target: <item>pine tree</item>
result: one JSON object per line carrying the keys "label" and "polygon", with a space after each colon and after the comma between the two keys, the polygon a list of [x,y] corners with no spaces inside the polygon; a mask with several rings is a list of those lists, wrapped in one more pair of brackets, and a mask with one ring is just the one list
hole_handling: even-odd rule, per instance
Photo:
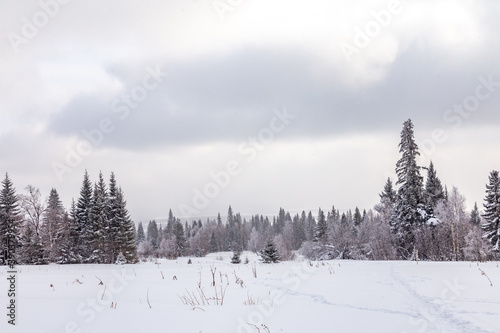
{"label": "pine tree", "polygon": [[473,210],[471,211],[470,218],[470,222],[471,224],[476,226],[480,225],[481,221],[481,217],[477,204],[477,202],[476,201]]}
{"label": "pine tree", "polygon": [[261,260],[265,263],[276,263],[280,260],[276,246],[273,240],[269,239],[264,250],[263,250],[258,254],[261,256]]}
{"label": "pine tree", "polygon": [[23,234],[20,238],[19,256],[19,262],[23,264],[37,265],[44,264],[48,262],[41,240],[39,236],[35,231],[33,226],[31,224],[27,224]]}
{"label": "pine tree", "polygon": [[147,229],[147,239],[148,243],[152,246],[153,250],[157,250],[159,246],[158,241],[158,229],[157,224],[155,220],[149,222]]}
{"label": "pine tree", "polygon": [[384,188],[383,193],[379,194],[381,201],[382,202],[387,202],[393,204],[396,202],[397,194],[397,192],[393,189],[393,185],[392,180],[388,178],[385,185],[384,184]]}
{"label": "pine tree", "polygon": [[56,243],[59,250],[59,255],[55,258],[55,262],[61,264],[77,263],[81,261],[77,256],[74,250],[74,245],[76,236],[76,231],[75,220],[71,216],[74,216],[76,210],[74,200],[72,202],[70,217],[67,213],[64,214],[61,226],[58,230],[57,236],[56,237],[57,241]]}
{"label": "pine tree", "polygon": [[108,258],[106,258],[108,241],[108,233],[109,225],[108,227],[109,207],[109,202],[107,190],[102,174],[103,173],[99,173],[99,182],[95,184],[92,199],[92,203],[90,211],[91,229],[91,234],[90,245],[92,252],[90,259],[90,262],[99,263],[106,263],[110,262]]}
{"label": "pine tree", "polygon": [[[0,193],[0,263],[5,264],[15,264],[16,260],[15,258],[17,248],[20,241],[20,233],[21,221],[17,195],[14,186],[7,173],[2,183],[2,189]],[[9,254],[13,256],[9,258]]]}
{"label": "pine tree", "polygon": [[118,188],[116,195],[117,209],[114,217],[119,223],[119,227],[115,239],[115,247],[112,259],[116,258],[121,253],[125,258],[127,263],[134,263],[138,262],[138,258],[134,223],[130,218],[128,211],[126,207],[126,203],[122,189]]}
{"label": "pine tree", "polygon": [[327,226],[326,219],[324,213],[320,208],[318,212],[317,224],[315,230],[314,241],[324,243],[322,244],[326,243],[327,239]]}
{"label": "pine tree", "polygon": [[415,234],[422,225],[426,218],[424,207],[423,192],[423,179],[420,173],[420,168],[417,164],[416,158],[420,155],[417,144],[415,142],[414,137],[413,124],[411,120],[407,120],[404,124],[401,136],[401,141],[399,145],[399,150],[402,155],[401,159],[397,162],[396,171],[398,178],[397,185],[401,185],[398,191],[394,213],[391,219],[391,228],[398,242],[398,251],[404,257],[408,257],[412,252],[415,244]]}
{"label": "pine tree", "polygon": [[500,251],[500,180],[498,171],[495,170],[491,172],[489,179],[489,184],[486,185],[486,194],[484,206],[485,210],[483,216],[486,221],[483,225],[484,235],[483,237],[489,241],[493,247],[493,251]]}
{"label": "pine tree", "polygon": [[136,244],[139,245],[139,243],[140,243],[146,240],[146,236],[145,235],[143,226],[142,222],[139,222],[137,230],[137,235]]}
{"label": "pine tree", "polygon": [[[121,229],[122,219],[123,218],[120,214],[121,204],[118,197],[118,189],[115,176],[113,171],[110,176],[108,196],[108,207],[107,214],[108,228],[106,234],[106,238],[108,243],[108,247],[107,256],[110,263],[114,263],[116,261],[116,257],[119,253],[119,246],[117,242],[116,238],[119,233]],[[144,237],[144,231],[142,231],[143,235]]]}
{"label": "pine tree", "polygon": [[213,253],[217,252],[218,250],[217,242],[216,239],[215,232],[213,232],[211,233],[210,244],[210,252]]}
{"label": "pine tree", "polygon": [[379,195],[380,199],[380,203],[375,206],[375,210],[381,215],[382,221],[389,222],[394,212],[394,206],[396,201],[397,193],[393,188],[393,184],[390,178],[388,178],[384,186],[384,190]]}
{"label": "pine tree", "polygon": [[187,243],[185,235],[183,226],[180,220],[178,218],[177,221],[174,226],[173,235],[175,236],[176,244],[175,243],[176,251],[176,256],[181,256],[186,253],[185,252],[187,245]]}
{"label": "pine tree", "polygon": [[[359,227],[361,224],[363,219],[360,211],[358,207],[357,208],[356,206],[355,211],[353,218],[354,225],[355,227]],[[366,215],[366,212],[365,213]]]}
{"label": "pine tree", "polygon": [[84,262],[90,261],[93,249],[94,239],[92,215],[92,185],[87,171],[85,171],[79,197],[76,205],[75,216],[75,231],[76,235],[73,235],[75,242],[75,253],[77,258]]}
{"label": "pine tree", "polygon": [[427,178],[425,186],[425,192],[424,194],[427,214],[431,217],[434,216],[434,211],[439,201],[444,199],[445,197],[442,184],[440,180],[437,176],[437,174],[432,161],[431,161],[429,166],[427,170]]}
{"label": "pine tree", "polygon": [[43,218],[43,223],[41,229],[42,244],[43,243],[51,262],[55,262],[60,255],[61,238],[66,235],[63,231],[64,227],[65,210],[56,189],[52,188],[50,192],[49,197],[47,200],[47,206]]}
{"label": "pine tree", "polygon": [[241,253],[241,252],[237,250],[235,250],[234,252],[233,250],[233,255],[231,259],[231,263],[234,264],[240,264],[241,262],[241,257],[240,259]]}

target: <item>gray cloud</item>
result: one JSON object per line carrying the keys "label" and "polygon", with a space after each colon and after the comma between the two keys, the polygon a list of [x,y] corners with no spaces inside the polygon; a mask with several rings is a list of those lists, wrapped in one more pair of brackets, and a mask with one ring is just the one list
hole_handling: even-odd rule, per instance
{"label": "gray cloud", "polygon": [[[356,90],[343,86],[342,82],[333,75],[319,78],[310,70],[315,58],[297,49],[280,50],[244,49],[225,57],[214,57],[194,62],[165,63],[159,67],[170,73],[157,88],[149,92],[146,99],[133,108],[125,119],[119,119],[120,113],[113,112],[113,101],[124,92],[110,98],[104,98],[96,94],[75,97],[68,105],[52,118],[49,128],[54,133],[65,135],[74,134],[95,128],[102,118],[110,118],[116,126],[116,130],[106,137],[105,144],[131,149],[140,149],[167,144],[191,144],[214,141],[238,141],[266,126],[272,114],[273,108],[287,107],[289,111],[300,116],[294,126],[285,135],[315,137],[330,135],[340,135],[351,132],[371,132],[393,130],[409,117],[424,127],[448,126],[450,122],[443,119],[445,111],[474,93],[480,76],[486,79],[492,75],[495,82],[500,82],[500,72],[491,63],[476,59],[464,67],[448,67],[413,48],[409,48],[392,65],[385,80],[381,83]],[[500,114],[493,109],[500,99],[500,87],[498,92],[494,93],[468,118],[461,116],[463,120],[475,124],[485,124],[500,123]],[[120,79],[128,92],[138,83],[135,76],[120,74],[116,70],[112,73]]]}

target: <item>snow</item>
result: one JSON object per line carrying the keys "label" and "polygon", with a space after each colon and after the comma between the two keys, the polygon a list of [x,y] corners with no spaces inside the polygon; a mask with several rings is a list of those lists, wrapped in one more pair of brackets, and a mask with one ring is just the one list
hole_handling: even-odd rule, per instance
{"label": "snow", "polygon": [[[338,261],[311,262],[302,259],[274,264],[261,264],[253,253],[243,252],[241,259],[250,258],[250,264],[230,264],[231,253],[212,254],[204,258],[192,258],[192,264],[188,264],[188,258],[128,265],[71,265],[19,266],[16,328],[8,324],[4,313],[0,325],[0,332],[218,332],[266,332],[408,332],[500,332],[500,269],[497,262],[480,263],[460,262],[404,262]],[[180,298],[190,293],[202,303],[198,286],[199,282],[210,305],[185,305]],[[6,268],[2,267],[0,274],[0,290],[7,291]],[[225,291],[223,305],[216,305],[215,289],[221,304],[221,291]],[[215,288],[210,269],[215,270]],[[253,266],[257,273],[257,278],[253,278]],[[483,276],[479,268],[488,275]]]}
{"label": "snow", "polygon": [[440,219],[433,217],[434,218],[430,218],[426,221],[427,225],[431,226],[435,226],[441,223]]}

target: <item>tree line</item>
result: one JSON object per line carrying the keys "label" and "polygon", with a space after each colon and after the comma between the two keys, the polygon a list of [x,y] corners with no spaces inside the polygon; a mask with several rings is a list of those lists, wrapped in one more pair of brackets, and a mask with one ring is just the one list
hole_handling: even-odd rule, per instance
{"label": "tree line", "polygon": [[[447,186],[443,185],[432,162],[426,167],[417,165],[417,158],[420,154],[414,135],[413,122],[409,120],[404,123],[399,146],[401,157],[396,164],[396,184],[389,177],[380,195],[380,201],[372,209],[361,211],[358,207],[341,213],[334,205],[327,213],[320,208],[314,216],[311,211],[293,215],[281,208],[277,216],[269,217],[259,215],[243,218],[230,207],[224,221],[219,214],[216,218],[181,223],[180,219],[174,217],[171,209],[166,227],[154,221],[149,221],[145,232],[143,224],[139,223],[137,234],[138,253],[142,257],[162,257],[173,258],[184,255],[203,256],[211,252],[248,250],[256,252],[262,251],[272,243],[283,260],[290,259],[297,252],[311,259],[333,259],[391,260],[400,259],[444,260],[485,260],[498,258],[500,245],[500,181],[498,171],[492,171],[486,189],[484,212],[480,212],[477,203],[471,212],[467,211],[465,198],[455,186],[449,191]],[[426,177],[421,176],[425,171]]]}
{"label": "tree line", "polygon": [[18,195],[8,174],[4,178],[0,195],[0,263],[5,264],[10,250],[14,249],[15,261],[20,264],[38,264],[57,263],[61,264],[80,263],[134,263],[138,261],[134,224],[130,218],[122,189],[117,185],[114,173],[112,173],[107,185],[101,172],[95,185],[91,181],[86,170],[77,203],[73,200],[69,212],[64,208],[56,188],[51,190],[47,200],[43,201],[39,189],[29,185],[25,189],[25,193]]}
{"label": "tree line", "polygon": [[311,259],[334,259],[384,260],[407,259],[438,260],[491,260],[499,257],[500,245],[500,173],[494,170],[489,175],[484,202],[484,211],[480,211],[476,202],[472,211],[467,211],[464,197],[455,186],[450,190],[442,183],[432,162],[427,166],[419,166],[416,159],[420,154],[414,135],[413,122],[409,120],[404,123],[399,146],[401,157],[396,164],[396,183],[388,178],[380,195],[380,201],[372,209],[362,210],[358,208],[341,212],[333,206],[326,212],[320,208],[316,214],[304,211],[293,215],[281,208],[276,216],[271,217],[258,214],[244,218],[230,206],[224,220],[219,213],[216,218],[185,220],[175,217],[170,209],[166,224],[149,221],[146,226],[140,221],[136,228],[129,215],[122,190],[117,184],[113,172],[107,185],[101,172],[93,185],[86,170],[77,202],[73,200],[69,212],[64,208],[56,190],[52,189],[45,203],[38,189],[29,184],[24,193],[18,196],[7,173],[0,194],[0,262],[5,265],[11,244],[15,244],[15,257],[18,263],[28,264],[65,263],[136,263],[140,258],[147,259],[153,257],[176,258],[180,256],[204,256],[209,253],[224,251],[240,252],[246,249],[260,254],[264,250],[283,260],[292,259],[297,252]]}

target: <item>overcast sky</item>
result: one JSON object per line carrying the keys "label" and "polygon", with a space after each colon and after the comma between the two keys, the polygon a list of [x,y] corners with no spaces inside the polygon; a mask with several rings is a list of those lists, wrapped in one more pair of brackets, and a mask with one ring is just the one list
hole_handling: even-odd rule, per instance
{"label": "overcast sky", "polygon": [[134,221],[165,217],[170,207],[177,216],[225,215],[229,205],[242,214],[276,214],[281,206],[290,211],[338,208],[342,210],[357,207],[369,209],[376,204],[387,177],[395,178],[394,165],[399,158],[398,143],[403,122],[410,117],[414,121],[417,142],[422,150],[421,165],[427,165],[432,158],[439,176],[448,187],[456,186],[467,199],[468,206],[482,202],[489,171],[500,168],[500,1],[384,1],[196,0],[190,1],[2,0],[0,8],[0,172],[8,172],[20,194],[28,184],[39,187],[44,198],[54,186],[68,208],[72,198],[77,199],[85,168],[95,181],[101,169],[107,179],[112,170],[123,189]]}

